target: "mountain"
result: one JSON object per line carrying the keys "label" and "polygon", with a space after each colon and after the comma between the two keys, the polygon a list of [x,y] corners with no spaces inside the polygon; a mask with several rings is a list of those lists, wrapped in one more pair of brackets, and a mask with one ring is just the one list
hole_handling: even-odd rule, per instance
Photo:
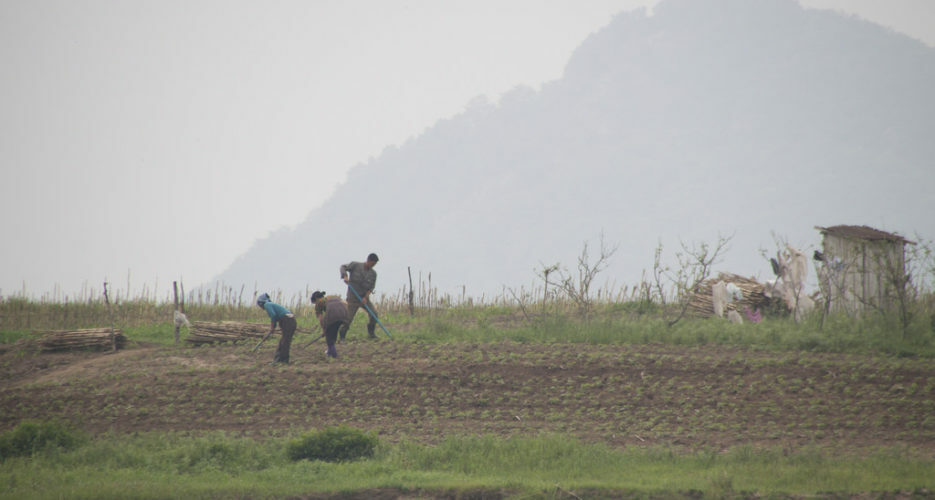
{"label": "mountain", "polygon": [[713,243],[720,235],[732,235],[731,248],[717,270],[772,277],[759,249],[775,252],[774,233],[803,248],[821,243],[814,225],[863,224],[907,235],[934,236],[935,140],[935,49],[871,23],[827,11],[805,10],[792,0],[662,0],[650,16],[643,10],[618,14],[608,26],[586,39],[570,59],[561,78],[536,90],[519,87],[493,102],[475,98],[462,114],[440,122],[399,147],[389,147],[378,157],[351,169],[346,182],[302,223],[258,241],[216,279],[226,283],[287,290],[339,290],[338,265],[374,252],[380,254],[378,293],[395,294],[407,283],[407,265],[444,291],[479,296],[534,283],[539,265],[562,262],[572,269],[585,241],[595,248],[599,234],[620,247],[601,278],[618,285],[637,283],[643,270],[652,268],[654,250],[660,241],[670,263],[680,241]]}

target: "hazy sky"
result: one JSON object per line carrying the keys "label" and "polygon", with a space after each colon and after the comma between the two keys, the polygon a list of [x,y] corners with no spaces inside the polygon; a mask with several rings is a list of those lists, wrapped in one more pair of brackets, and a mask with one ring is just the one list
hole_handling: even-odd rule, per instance
{"label": "hazy sky", "polygon": [[[520,84],[537,87],[560,76],[571,53],[588,35],[606,25],[615,13],[657,3],[653,0],[369,1],[0,1],[0,165],[4,171],[0,189],[0,296],[26,289],[33,297],[52,291],[56,285],[71,295],[85,282],[97,289],[106,278],[118,289],[134,288],[157,283],[163,295],[174,278],[193,285],[214,277],[257,239],[280,227],[297,224],[332,193],[350,167],[416,135],[440,119],[459,113],[472,98],[483,94],[492,99]],[[928,0],[801,0],[806,7],[839,9],[879,23],[935,46],[935,2]],[[376,217],[392,207],[372,207]]]}

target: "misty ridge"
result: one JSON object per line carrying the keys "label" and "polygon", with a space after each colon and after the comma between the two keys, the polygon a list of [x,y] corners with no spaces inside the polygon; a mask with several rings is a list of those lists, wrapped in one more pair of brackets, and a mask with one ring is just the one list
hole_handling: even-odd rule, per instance
{"label": "misty ridge", "polygon": [[607,27],[589,36],[569,59],[563,76],[537,90],[519,86],[494,102],[480,96],[469,103],[463,113],[435,124],[417,137],[351,169],[346,182],[302,223],[259,240],[215,280],[226,284],[292,292],[309,289],[342,290],[337,267],[375,251],[381,257],[376,294],[394,294],[408,284],[407,266],[442,290],[477,297],[536,282],[536,269],[559,262],[572,270],[586,240],[594,249],[600,235],[619,248],[601,278],[620,285],[638,283],[660,242],[669,258],[681,242],[714,241],[733,234],[729,251],[715,270],[765,278],[773,277],[760,249],[775,252],[774,233],[804,249],[819,245],[820,236],[813,226],[866,225],[908,236],[934,236],[935,140],[935,49],[880,26],[829,11],[805,10],[792,0],[662,0],[649,15],[643,10],[618,14]]}

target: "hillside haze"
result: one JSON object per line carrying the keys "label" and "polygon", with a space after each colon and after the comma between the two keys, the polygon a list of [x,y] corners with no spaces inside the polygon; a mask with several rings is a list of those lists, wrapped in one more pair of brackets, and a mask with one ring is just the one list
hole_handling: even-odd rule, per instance
{"label": "hillside haze", "polygon": [[633,285],[652,264],[654,250],[661,241],[670,261],[681,240],[714,242],[719,235],[733,235],[732,247],[716,270],[772,277],[759,249],[775,250],[773,232],[806,249],[821,242],[814,225],[864,224],[910,236],[934,237],[933,199],[935,144],[935,49],[876,25],[827,11],[805,10],[792,0],[663,0],[649,16],[645,11],[621,13],[605,28],[586,39],[569,60],[562,78],[538,89],[516,88],[493,103],[478,97],[460,115],[437,123],[418,137],[352,169],[345,183],[302,223],[258,241],[216,279],[228,284],[294,292],[308,288],[339,292],[338,265],[377,252],[381,258],[377,293],[394,294],[408,283],[407,265],[443,291],[478,296],[534,283],[539,265],[560,262],[572,269],[585,240],[596,248],[599,234],[620,247],[600,281]]}

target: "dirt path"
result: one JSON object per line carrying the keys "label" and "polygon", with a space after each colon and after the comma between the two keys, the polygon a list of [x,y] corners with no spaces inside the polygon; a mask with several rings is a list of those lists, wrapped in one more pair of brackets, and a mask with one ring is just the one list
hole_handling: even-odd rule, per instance
{"label": "dirt path", "polygon": [[27,385],[59,384],[76,379],[97,377],[102,372],[106,371],[110,366],[122,364],[126,360],[132,361],[146,356],[156,350],[153,346],[127,350],[121,350],[117,352],[89,353],[84,356],[63,356],[59,358],[60,363],[45,365],[40,362],[35,364],[33,369],[27,372],[28,376],[19,377],[10,387],[15,388]]}

